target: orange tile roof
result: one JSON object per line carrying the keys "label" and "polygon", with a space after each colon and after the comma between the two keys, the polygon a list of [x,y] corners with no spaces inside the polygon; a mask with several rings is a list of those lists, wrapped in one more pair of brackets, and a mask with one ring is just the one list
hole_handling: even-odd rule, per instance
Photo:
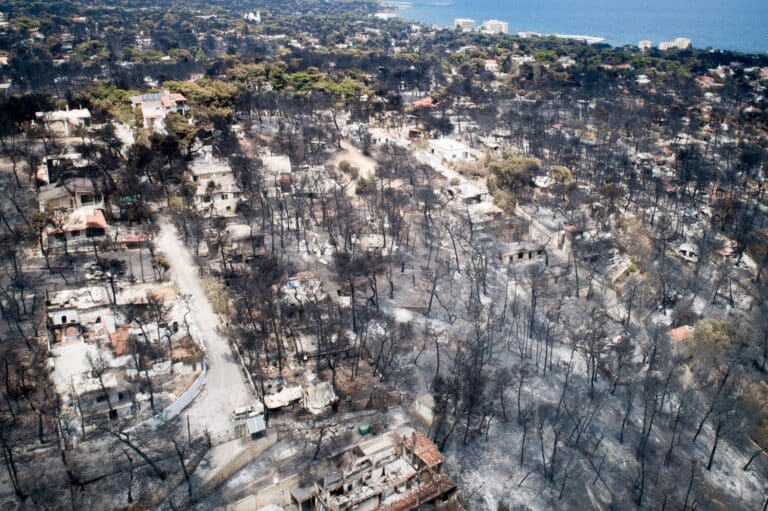
{"label": "orange tile roof", "polygon": [[669,337],[672,342],[677,343],[683,342],[689,339],[693,334],[694,328],[688,325],[685,325],[680,327],[672,329],[666,332],[667,336]]}
{"label": "orange tile roof", "polygon": [[144,242],[149,240],[148,236],[143,234],[127,234],[122,236],[122,241],[126,243],[137,243]]}
{"label": "orange tile roof", "polygon": [[106,229],[108,226],[105,216],[102,210],[96,209],[92,215],[86,215],[86,221],[87,227],[92,228],[97,228]]}
{"label": "orange tile roof", "polygon": [[172,301],[176,299],[176,292],[173,287],[169,285],[153,289],[148,291],[146,295],[151,295],[158,299],[162,299],[167,302]]}
{"label": "orange tile roof", "polygon": [[108,226],[105,216],[102,210],[96,209],[91,214],[75,213],[64,218],[61,228],[49,226],[45,229],[47,234],[56,233],[82,231],[88,228],[97,228],[106,229]]}
{"label": "orange tile roof", "polygon": [[116,355],[121,356],[128,352],[128,342],[130,334],[130,328],[127,326],[123,326],[118,329],[114,332],[108,335],[111,342]]}
{"label": "orange tile roof", "polygon": [[[446,459],[444,457],[440,452],[435,444],[431,440],[421,433],[416,432],[411,436],[404,438],[405,446],[413,448],[415,454],[430,467],[432,467],[441,463]],[[414,439],[415,439],[415,447],[412,447]]]}
{"label": "orange tile roof", "polygon": [[432,97],[428,96],[424,98],[413,102],[412,101],[412,105],[415,107],[424,107],[429,108],[433,107],[435,103]]}

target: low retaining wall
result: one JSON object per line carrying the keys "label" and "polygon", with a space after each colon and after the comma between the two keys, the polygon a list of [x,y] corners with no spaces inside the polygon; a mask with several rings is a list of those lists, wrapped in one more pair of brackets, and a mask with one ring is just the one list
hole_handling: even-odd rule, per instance
{"label": "low retaining wall", "polygon": [[241,500],[227,506],[225,511],[253,511],[270,504],[276,504],[286,506],[290,505],[291,501],[290,489],[299,484],[300,480],[299,474],[294,474],[268,487],[256,494],[248,496]]}
{"label": "low retaining wall", "polygon": [[204,359],[202,370],[200,374],[188,388],[170,405],[161,412],[131,428],[127,431],[144,428],[156,428],[165,422],[179,415],[195,398],[200,391],[207,378],[207,364]]}
{"label": "low retaining wall", "polygon": [[[127,430],[129,432],[134,430],[148,427],[154,429],[168,420],[178,416],[193,401],[200,391],[207,378],[207,362],[204,357],[202,370],[200,374],[190,386],[182,394],[179,398],[161,412],[150,418]],[[186,327],[190,336],[198,345],[205,355],[207,350],[196,325],[185,320]]]}
{"label": "low retaining wall", "polygon": [[[211,492],[245,466],[253,461],[266,450],[275,444],[278,440],[278,436],[277,432],[271,432],[264,438],[254,441],[247,439],[236,440],[233,442],[250,442],[244,448],[233,457],[224,463],[219,467],[214,467],[204,481],[202,485],[206,492]],[[217,448],[223,448],[226,444],[223,444]]]}

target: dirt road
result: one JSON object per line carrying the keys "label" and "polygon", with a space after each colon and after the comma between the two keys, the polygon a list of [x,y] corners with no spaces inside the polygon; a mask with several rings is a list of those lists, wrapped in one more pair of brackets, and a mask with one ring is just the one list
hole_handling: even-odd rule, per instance
{"label": "dirt road", "polygon": [[234,409],[249,403],[254,399],[247,384],[242,375],[240,365],[231,352],[226,338],[219,333],[218,320],[204,291],[200,277],[189,250],[179,238],[176,228],[166,218],[161,218],[159,222],[160,232],[156,240],[157,249],[169,261],[171,275],[181,294],[189,296],[190,313],[188,318],[192,335],[201,338],[207,350],[208,375],[206,382],[196,399],[182,414],[189,417],[192,428],[199,433],[206,429],[213,434],[219,434],[228,430],[232,425],[230,417]]}

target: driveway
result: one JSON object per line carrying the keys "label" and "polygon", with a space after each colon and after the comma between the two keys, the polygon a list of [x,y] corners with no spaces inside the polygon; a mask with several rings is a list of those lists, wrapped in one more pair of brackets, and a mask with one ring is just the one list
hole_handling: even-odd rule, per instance
{"label": "driveway", "polygon": [[121,141],[123,145],[122,150],[124,156],[127,156],[128,150],[135,142],[132,129],[127,125],[118,121],[113,123],[115,130],[115,136]]}
{"label": "driveway", "polygon": [[208,367],[208,376],[203,388],[193,402],[182,414],[189,417],[191,427],[199,433],[206,430],[215,435],[226,431],[232,427],[231,419],[232,411],[236,408],[252,402],[254,398],[247,383],[242,375],[240,364],[229,348],[227,339],[219,333],[217,317],[203,289],[202,283],[190,252],[180,239],[175,226],[162,216],[159,221],[160,232],[155,241],[157,249],[170,264],[170,273],[181,294],[187,295],[191,312],[188,317],[191,334],[205,344]]}

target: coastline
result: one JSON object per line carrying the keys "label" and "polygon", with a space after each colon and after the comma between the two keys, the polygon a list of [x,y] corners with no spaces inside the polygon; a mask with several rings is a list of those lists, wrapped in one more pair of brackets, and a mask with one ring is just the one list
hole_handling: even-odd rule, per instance
{"label": "coastline", "polygon": [[[704,37],[697,25],[692,28],[681,22],[679,27],[653,30],[646,24],[641,24],[628,29],[617,29],[621,24],[612,25],[608,33],[590,29],[584,24],[585,31],[570,31],[574,24],[564,23],[557,19],[546,23],[540,18],[532,23],[526,23],[525,16],[515,16],[497,13],[493,10],[473,11],[461,2],[416,2],[409,0],[376,2],[378,12],[409,22],[413,22],[437,29],[453,29],[453,23],[446,21],[447,17],[460,18],[473,18],[479,25],[483,20],[494,18],[516,24],[516,28],[509,30],[508,35],[519,37],[550,37],[584,42],[588,44],[606,44],[613,48],[636,47],[640,41],[651,40],[654,48],[661,44],[671,43],[676,40],[691,40],[690,47],[700,51],[720,52],[765,57],[768,53],[768,47],[759,39],[755,40],[753,28],[752,36],[744,35],[743,40],[734,38],[733,30],[714,35],[707,33],[708,38]],[[673,44],[659,49],[675,49]],[[720,43],[712,43],[712,38],[719,39]],[[550,25],[549,29],[541,27],[546,24]],[[762,17],[756,17],[757,24]],[[498,11],[506,11],[503,7]]]}

